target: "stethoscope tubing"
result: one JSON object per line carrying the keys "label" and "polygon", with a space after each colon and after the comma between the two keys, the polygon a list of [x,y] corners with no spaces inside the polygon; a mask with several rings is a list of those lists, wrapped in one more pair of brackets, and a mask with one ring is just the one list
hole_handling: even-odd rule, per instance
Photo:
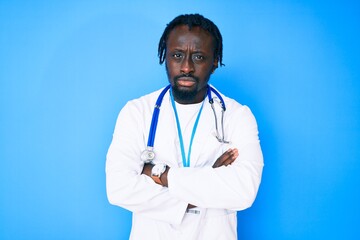
{"label": "stethoscope tubing", "polygon": [[215,95],[219,98],[221,105],[223,111],[226,111],[226,108],[225,103],[222,97],[219,93],[219,92],[209,85],[208,84],[208,89],[207,93],[210,104],[212,104],[214,101],[211,95],[211,92],[215,93]]}
{"label": "stethoscope tubing", "polygon": [[[207,95],[213,111],[214,111],[215,121],[217,134],[217,138],[220,142],[227,143],[224,139],[224,135],[223,118],[224,114],[223,114],[226,110],[225,102],[219,93],[219,92],[209,85],[208,86],[207,91]],[[149,133],[147,145],[147,149],[149,150],[153,150],[156,132],[160,109],[162,102],[164,96],[169,89],[170,89],[171,85],[169,84],[160,93],[155,105],[154,110],[152,117]],[[222,138],[218,137],[219,135],[217,123],[217,118],[213,104],[214,102],[212,95],[211,97],[211,92],[212,92],[219,98],[222,110],[222,116],[221,120],[222,126]]]}
{"label": "stethoscope tubing", "polygon": [[149,133],[147,146],[153,148],[154,144],[158,120],[158,119],[163,98],[166,93],[171,86],[170,84],[164,88],[160,94],[156,102],[156,105],[155,105],[151,123]]}

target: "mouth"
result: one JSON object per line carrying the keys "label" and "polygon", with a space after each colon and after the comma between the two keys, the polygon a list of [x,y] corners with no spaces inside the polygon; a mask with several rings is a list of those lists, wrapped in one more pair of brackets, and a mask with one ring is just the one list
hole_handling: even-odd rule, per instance
{"label": "mouth", "polygon": [[176,80],[176,84],[181,87],[191,87],[195,85],[197,80],[192,77],[181,77]]}

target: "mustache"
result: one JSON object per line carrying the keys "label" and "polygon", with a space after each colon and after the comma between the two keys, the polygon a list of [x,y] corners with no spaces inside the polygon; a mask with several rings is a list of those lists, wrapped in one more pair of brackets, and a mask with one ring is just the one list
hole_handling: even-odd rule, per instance
{"label": "mustache", "polygon": [[174,81],[176,81],[181,78],[190,78],[196,82],[200,81],[199,80],[199,78],[191,74],[180,74],[182,75],[178,75],[174,77]]}

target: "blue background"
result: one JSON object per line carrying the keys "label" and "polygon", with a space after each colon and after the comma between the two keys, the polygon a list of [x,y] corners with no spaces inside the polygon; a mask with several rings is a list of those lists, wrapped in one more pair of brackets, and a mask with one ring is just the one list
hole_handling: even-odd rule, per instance
{"label": "blue background", "polygon": [[0,239],[128,239],[132,213],[108,203],[105,190],[105,159],[118,112],[127,101],[164,86],[167,82],[164,67],[158,64],[157,45],[166,23],[179,14],[198,12],[213,20],[221,30],[224,40],[224,67],[217,70],[211,81],[222,92],[249,106],[257,117],[265,160],[263,179],[257,199],[252,208],[238,213],[240,239],[356,239],[360,234],[360,192],[359,188],[360,172],[360,93],[360,2],[347,0],[329,1],[164,1],[20,1],[0,0],[0,235]]}

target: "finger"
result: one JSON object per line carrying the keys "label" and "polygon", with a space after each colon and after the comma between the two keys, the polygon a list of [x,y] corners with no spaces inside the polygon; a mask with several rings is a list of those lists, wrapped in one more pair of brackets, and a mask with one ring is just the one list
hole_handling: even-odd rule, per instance
{"label": "finger", "polygon": [[226,166],[230,165],[233,161],[234,160],[229,160],[224,162],[223,162],[222,166]]}
{"label": "finger", "polygon": [[237,158],[238,154],[238,150],[235,148],[233,149],[229,149],[222,154],[216,161],[213,165],[214,168],[220,167],[221,166],[230,164]]}
{"label": "finger", "polygon": [[229,158],[230,156],[230,159],[232,155],[237,152],[237,149],[228,149],[227,151],[222,154],[221,158]]}
{"label": "finger", "polygon": [[236,160],[235,159],[239,156],[239,153],[237,149],[236,149],[232,151],[232,157],[231,155],[232,159]]}
{"label": "finger", "polygon": [[221,166],[226,166],[232,164],[236,159],[239,155],[238,151],[236,150],[238,149],[235,149],[228,154],[231,154],[227,157],[229,158],[223,159],[223,161],[221,162]]}
{"label": "finger", "polygon": [[238,152],[237,149],[230,149],[228,150],[224,153],[223,154],[221,157],[219,157],[218,161],[221,163],[225,161],[232,160],[230,159],[234,159],[238,156]]}
{"label": "finger", "polygon": [[232,150],[226,153],[227,158],[225,159],[230,159],[228,158],[232,159],[236,159],[237,158],[239,154],[237,149],[232,149]]}

